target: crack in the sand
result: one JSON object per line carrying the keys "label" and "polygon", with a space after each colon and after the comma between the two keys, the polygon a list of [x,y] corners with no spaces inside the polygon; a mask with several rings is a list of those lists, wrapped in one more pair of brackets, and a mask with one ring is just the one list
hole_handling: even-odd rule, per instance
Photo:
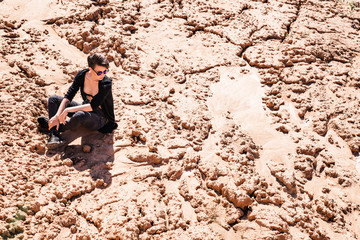
{"label": "crack in the sand", "polygon": [[99,226],[94,222],[89,219],[85,216],[83,216],[81,212],[79,212],[76,208],[72,208],[75,210],[79,217],[82,217],[88,224],[93,226],[100,232],[101,232],[100,228],[102,227],[100,226]]}
{"label": "crack in the sand", "polygon": [[287,32],[284,37],[283,36],[282,42],[285,41],[286,37],[290,35],[291,27],[297,20],[300,14],[301,9],[303,5],[305,5],[307,2],[307,0],[305,0],[303,3],[302,0],[300,0],[298,4],[296,4],[297,10],[296,14],[294,18],[289,24],[290,25],[286,26]]}
{"label": "crack in the sand", "polygon": [[205,67],[201,69],[191,70],[190,70],[186,72],[185,71],[185,75],[189,75],[199,73],[203,73],[214,68],[222,66],[226,66],[228,64],[215,64],[217,65],[209,66]]}

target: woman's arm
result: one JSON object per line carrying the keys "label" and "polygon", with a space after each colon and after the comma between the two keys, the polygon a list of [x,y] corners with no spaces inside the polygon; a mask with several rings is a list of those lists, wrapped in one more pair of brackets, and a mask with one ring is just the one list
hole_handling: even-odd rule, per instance
{"label": "woman's arm", "polygon": [[49,126],[49,131],[52,127],[56,126],[57,131],[58,130],[60,122],[59,120],[60,115],[62,114],[65,108],[70,102],[67,98],[64,98],[61,103],[56,114],[50,119],[48,124]]}
{"label": "woman's arm", "polygon": [[63,110],[59,117],[59,122],[63,124],[65,124],[66,117],[68,114],[69,113],[80,111],[83,111],[88,112],[93,111],[93,110],[90,104],[83,104],[85,105],[81,105],[67,108],[63,109]]}

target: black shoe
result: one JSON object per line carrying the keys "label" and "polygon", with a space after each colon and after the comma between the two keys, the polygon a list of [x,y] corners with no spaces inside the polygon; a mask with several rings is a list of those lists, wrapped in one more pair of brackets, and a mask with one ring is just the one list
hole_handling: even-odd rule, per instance
{"label": "black shoe", "polygon": [[64,142],[62,138],[57,134],[53,133],[51,133],[50,136],[50,138],[47,144],[46,144],[48,149],[54,149],[61,146]]}
{"label": "black shoe", "polygon": [[39,131],[45,133],[49,133],[50,131],[49,132],[48,120],[49,122],[48,118],[44,117],[45,116],[41,116],[37,118],[37,120],[39,124]]}

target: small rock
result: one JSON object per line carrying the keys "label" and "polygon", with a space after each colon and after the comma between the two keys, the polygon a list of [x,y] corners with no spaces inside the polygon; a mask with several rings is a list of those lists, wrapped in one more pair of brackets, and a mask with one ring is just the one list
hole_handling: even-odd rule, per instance
{"label": "small rock", "polygon": [[80,168],[84,166],[86,163],[87,162],[83,159],[81,160],[77,163],[76,162],[76,167]]}
{"label": "small rock", "polygon": [[86,234],[81,233],[83,234],[80,234],[76,236],[76,240],[90,240],[91,239],[89,235],[90,234],[84,233]]}
{"label": "small rock", "polygon": [[124,26],[124,30],[129,31],[136,31],[138,28],[133,25],[127,24],[125,25]]}
{"label": "small rock", "polygon": [[55,202],[57,198],[55,194],[51,196],[50,199],[52,202]]}
{"label": "small rock", "polygon": [[83,152],[85,153],[89,153],[91,150],[91,146],[87,145],[84,145],[82,149]]}
{"label": "small rock", "polygon": [[48,181],[46,177],[44,176],[38,176],[34,181],[35,183],[39,183],[43,185],[45,185]]}
{"label": "small rock", "polygon": [[3,36],[3,37],[10,38],[19,38],[20,36],[18,33],[12,32],[4,35]]}
{"label": "small rock", "polygon": [[70,227],[76,224],[76,217],[69,213],[68,214],[64,214],[64,216],[62,218],[61,222],[64,227]]}
{"label": "small rock", "polygon": [[30,146],[30,150],[31,152],[35,152],[39,154],[43,154],[47,151],[46,150],[45,144],[41,142],[36,142],[38,143],[35,143]]}
{"label": "small rock", "polygon": [[159,156],[160,155],[154,153],[148,154],[143,154],[139,153],[141,154],[128,155],[127,157],[132,161],[137,162],[146,162],[150,164],[159,164],[165,160]]}
{"label": "small rock", "polygon": [[27,75],[27,77],[31,78],[39,75],[30,67],[21,62],[17,61],[16,63],[19,68]]}
{"label": "small rock", "polygon": [[73,162],[71,159],[65,159],[63,162],[64,165],[67,166],[72,166]]}
{"label": "small rock", "polygon": [[32,202],[30,206],[30,210],[34,213],[36,213],[40,211],[40,203],[37,201],[33,201],[35,202]]}
{"label": "small rock", "polygon": [[95,186],[98,188],[102,187],[103,185],[104,187],[104,180],[102,179],[97,179],[95,183]]}
{"label": "small rock", "polygon": [[61,198],[63,197],[63,192],[61,190],[57,189],[56,188],[55,193],[56,197],[60,199]]}
{"label": "small rock", "polygon": [[71,233],[75,234],[77,231],[77,227],[73,225],[72,227],[71,225],[70,231],[71,229]]}
{"label": "small rock", "polygon": [[36,80],[35,78],[35,83],[40,86],[42,87],[46,85],[45,80],[38,78]]}
{"label": "small rock", "polygon": [[4,140],[6,141],[3,141],[3,144],[10,146],[13,146],[13,142],[8,140]]}

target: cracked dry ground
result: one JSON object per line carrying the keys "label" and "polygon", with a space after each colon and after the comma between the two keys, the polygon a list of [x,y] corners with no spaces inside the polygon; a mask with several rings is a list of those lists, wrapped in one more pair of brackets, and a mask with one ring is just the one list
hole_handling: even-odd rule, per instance
{"label": "cracked dry ground", "polygon": [[[360,161],[358,157],[360,142],[359,78],[360,56],[360,2],[307,0],[251,1],[200,0],[192,1],[171,0],[125,1],[100,0],[92,1],[36,1],[0,1],[0,126],[0,239],[360,239]],[[77,71],[86,67],[86,54],[96,51],[106,53],[111,63],[116,117],[120,127],[110,136],[92,132],[64,135],[71,144],[60,151],[47,151],[45,147],[46,137],[37,130],[36,117],[46,114],[46,98],[53,94],[64,94]]]}

